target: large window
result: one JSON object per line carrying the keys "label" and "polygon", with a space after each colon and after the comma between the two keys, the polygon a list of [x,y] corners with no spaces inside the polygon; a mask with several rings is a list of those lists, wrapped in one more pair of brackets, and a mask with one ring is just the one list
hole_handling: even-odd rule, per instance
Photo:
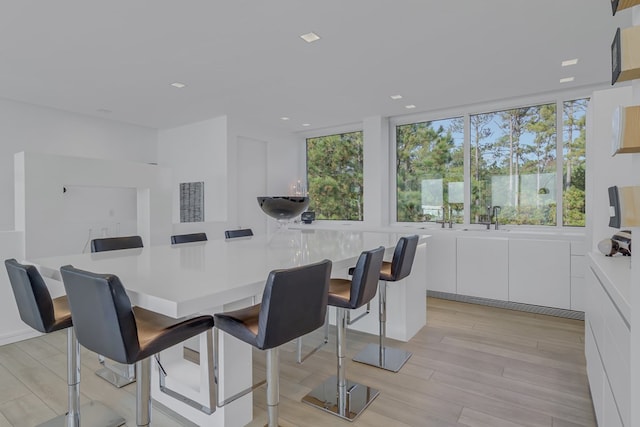
{"label": "large window", "polygon": [[586,109],[588,105],[588,98],[563,102],[563,226],[585,226],[585,178],[586,170],[585,153],[586,131]]}
{"label": "large window", "polygon": [[495,220],[496,214],[502,224],[556,225],[556,103],[519,108],[470,116],[471,128],[471,223],[486,223]]}
{"label": "large window", "polygon": [[587,98],[514,108],[439,120],[397,124],[395,128],[396,170],[396,217],[398,222],[447,221],[476,224],[495,223],[496,217],[501,224],[519,225],[568,226],[585,226],[585,141]]}
{"label": "large window", "polygon": [[306,139],[307,165],[307,179],[310,202],[309,210],[315,211],[317,219],[334,220],[363,220],[363,133],[360,131],[340,134],[310,138]]}
{"label": "large window", "polygon": [[464,200],[464,138],[462,117],[442,120],[400,125],[396,127],[397,207],[397,220],[401,222],[444,221],[463,222]]}

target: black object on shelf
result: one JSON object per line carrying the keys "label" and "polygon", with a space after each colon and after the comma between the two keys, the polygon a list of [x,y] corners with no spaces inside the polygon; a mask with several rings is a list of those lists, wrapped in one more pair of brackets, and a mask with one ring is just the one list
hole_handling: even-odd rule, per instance
{"label": "black object on shelf", "polygon": [[315,219],[315,212],[311,211],[306,211],[301,214],[301,221],[306,224],[311,224]]}
{"label": "black object on shelf", "polygon": [[621,53],[621,32],[620,28],[618,28],[615,35],[611,48],[612,74],[612,85],[616,83],[621,73],[622,62]]}

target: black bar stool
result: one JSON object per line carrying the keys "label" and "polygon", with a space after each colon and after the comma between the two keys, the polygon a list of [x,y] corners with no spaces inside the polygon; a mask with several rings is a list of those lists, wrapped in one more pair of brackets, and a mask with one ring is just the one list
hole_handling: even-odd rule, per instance
{"label": "black bar stool", "polygon": [[[120,388],[136,381],[136,374],[134,366],[121,366],[117,364],[107,363],[103,355],[99,354],[98,357],[99,362],[103,367],[94,373],[99,376],[116,387]],[[117,250],[143,248],[143,242],[140,236],[135,235],[133,236],[127,236],[104,238],[99,238],[91,240],[91,252],[94,253]]]}
{"label": "black bar stool", "polygon": [[405,363],[411,357],[412,353],[401,349],[389,347],[385,347],[386,329],[386,291],[388,282],[395,282],[404,279],[410,274],[415,256],[418,240],[418,236],[414,235],[400,238],[394,251],[394,255],[391,262],[383,262],[379,277],[379,344],[369,344],[353,358],[354,361],[378,367],[387,370],[398,372]]}
{"label": "black bar stool", "polygon": [[208,241],[206,233],[202,232],[200,233],[196,233],[176,235],[171,235],[171,244],[178,244],[195,242]]}
{"label": "black bar stool", "polygon": [[378,390],[347,380],[346,375],[345,353],[346,347],[346,314],[348,309],[356,309],[366,304],[375,296],[378,278],[384,255],[384,246],[373,250],[363,252],[360,256],[353,272],[352,280],[342,279],[331,279],[328,301],[328,305],[336,307],[337,345],[336,349],[338,370],[337,376],[331,377],[304,397],[302,401],[350,421],[354,420],[379,394]]}
{"label": "black bar stool", "polygon": [[[223,331],[261,350],[266,350],[267,368],[266,377],[267,393],[268,427],[278,427],[279,381],[279,346],[319,328],[324,322],[327,307],[331,262],[326,260],[315,264],[283,270],[272,271],[268,276],[261,303],[247,308],[229,312],[215,314],[215,327],[214,331],[216,379],[219,367],[218,348],[218,329]],[[243,396],[265,382],[261,382],[219,402],[217,406],[223,406]],[[219,400],[218,383],[216,380],[216,395]]]}
{"label": "black bar stool", "polygon": [[[110,274],[98,274],[77,269],[69,265],[60,268],[77,334],[78,341],[86,348],[123,364],[135,364],[138,376],[136,387],[136,422],[138,426],[149,426],[151,419],[151,391],[150,387],[151,369],[151,356],[202,333],[207,332],[209,361],[209,368],[213,371],[211,330],[213,326],[213,316],[204,315],[180,319],[175,319],[138,307],[132,307],[129,299],[118,277]],[[196,405],[197,408],[209,414],[215,411],[215,405],[204,407]],[[216,401],[210,389],[211,402]],[[173,396],[177,398],[177,393],[173,391]],[[185,400],[189,405],[194,402]]]}
{"label": "black bar stool", "polygon": [[42,333],[50,333],[67,328],[67,372],[68,394],[68,410],[66,414],[59,416],[39,425],[43,427],[80,427],[81,418],[84,425],[112,427],[123,425],[126,421],[121,416],[101,403],[94,401],[80,407],[80,348],[75,336],[70,310],[66,296],[52,299],[44,281],[37,269],[31,265],[20,264],[14,259],[7,259],[5,264],[21,319],[29,326]]}

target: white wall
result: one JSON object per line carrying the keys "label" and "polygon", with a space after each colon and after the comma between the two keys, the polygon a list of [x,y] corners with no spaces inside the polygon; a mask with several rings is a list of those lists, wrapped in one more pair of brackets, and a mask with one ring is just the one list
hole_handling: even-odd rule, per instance
{"label": "white wall", "polygon": [[186,182],[204,182],[205,222],[223,222],[227,220],[228,212],[227,190],[228,186],[227,147],[227,116],[223,116],[197,123],[160,131],[158,135],[158,165],[172,169],[172,178],[173,196],[172,201],[173,213],[172,218],[174,223],[180,223],[179,208],[179,184]]}
{"label": "white wall", "polygon": [[25,254],[26,259],[81,252],[74,246],[70,246],[69,231],[66,225],[65,213],[69,210],[66,194],[61,190],[65,186],[70,186],[70,192],[76,186],[84,186],[101,189],[128,188],[136,192],[136,233],[142,237],[145,246],[159,244],[168,242],[171,231],[171,206],[170,171],[157,166],[136,162],[119,161],[23,152],[15,154],[16,204],[16,229],[24,232]]}
{"label": "white wall", "polygon": [[261,210],[257,201],[257,197],[267,195],[267,172],[268,142],[242,137],[238,137],[237,142],[236,158],[237,166],[235,172],[237,188],[244,196],[237,199],[237,228],[251,228],[255,234],[264,234],[267,230],[267,217]]}
{"label": "white wall", "polygon": [[597,243],[604,238],[609,238],[619,230],[608,227],[609,217],[609,210],[608,187],[615,185],[620,186],[632,185],[633,177],[631,166],[632,156],[622,154],[611,157],[612,126],[612,115],[615,108],[619,105],[631,105],[632,92],[630,87],[620,87],[602,91],[595,91],[592,95],[587,118],[587,151],[586,202],[590,213],[587,217],[587,241],[592,243],[592,250],[597,251]]}
{"label": "white wall", "polygon": [[[240,121],[233,117],[223,116],[206,121],[158,132],[158,164],[173,169],[172,187],[173,233],[206,232],[209,239],[222,238],[224,230],[242,227],[254,228],[254,232],[261,234],[270,223],[263,218],[255,199],[257,190],[269,195],[287,194],[289,184],[304,176],[304,166],[299,165],[300,148],[294,136],[252,128],[250,124]],[[179,182],[203,181],[205,189],[205,223],[179,223]],[[253,145],[256,151],[250,151]]]}
{"label": "white wall", "polygon": [[[0,275],[0,346],[15,341],[32,337],[38,335],[38,333],[21,321],[7,274],[2,272]],[[0,231],[0,256],[2,260],[13,258],[20,260],[24,257],[23,232],[7,231]],[[3,264],[1,269],[5,270]]]}
{"label": "white wall", "polygon": [[0,230],[14,230],[14,224],[14,153],[26,151],[109,159],[119,159],[143,162],[155,162],[157,131],[153,129],[85,116],[8,100],[0,99]]}

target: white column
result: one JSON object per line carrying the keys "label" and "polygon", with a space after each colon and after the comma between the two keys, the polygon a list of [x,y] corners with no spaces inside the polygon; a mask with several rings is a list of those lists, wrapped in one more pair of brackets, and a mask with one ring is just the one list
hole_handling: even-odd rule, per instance
{"label": "white column", "polygon": [[[632,258],[631,287],[631,370],[631,402],[637,402],[640,397],[640,322],[640,289],[638,286],[640,283],[640,258],[637,253]],[[640,154],[631,154],[632,158],[632,166],[630,172],[632,179],[632,185],[640,185]],[[640,80],[637,79],[632,82],[632,105],[640,105]],[[631,410],[631,425],[639,425],[640,421],[640,405],[634,404]],[[640,6],[634,6],[632,9],[632,24],[635,26],[640,26]],[[640,237],[640,227],[634,227],[632,230],[632,235],[637,241]]]}
{"label": "white column", "polygon": [[363,196],[364,210],[364,223],[369,226],[384,226],[389,224],[390,218],[390,212],[392,204],[390,198],[390,180],[390,171],[389,158],[390,154],[389,139],[389,122],[387,117],[375,116],[363,119],[363,152],[364,164],[363,168],[364,184]]}

